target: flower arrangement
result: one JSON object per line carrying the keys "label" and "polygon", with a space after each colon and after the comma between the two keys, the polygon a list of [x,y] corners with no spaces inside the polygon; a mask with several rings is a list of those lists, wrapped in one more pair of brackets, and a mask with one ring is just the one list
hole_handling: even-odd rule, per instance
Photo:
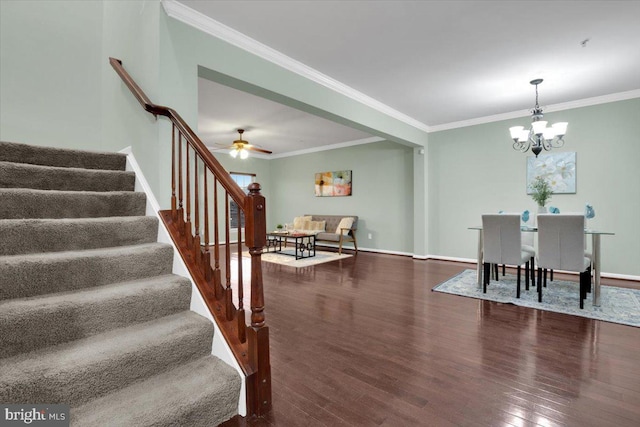
{"label": "flower arrangement", "polygon": [[541,207],[544,207],[546,203],[551,197],[553,193],[550,185],[544,178],[540,177],[536,177],[532,184],[530,186],[532,192],[531,196],[536,203]]}

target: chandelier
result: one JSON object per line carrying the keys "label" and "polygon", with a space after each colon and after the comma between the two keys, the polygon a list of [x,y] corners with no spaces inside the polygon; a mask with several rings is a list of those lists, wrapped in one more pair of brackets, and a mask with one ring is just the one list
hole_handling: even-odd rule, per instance
{"label": "chandelier", "polygon": [[551,127],[547,127],[547,121],[543,121],[543,111],[538,102],[538,85],[543,82],[543,79],[535,79],[529,82],[536,87],[536,100],[535,107],[531,110],[532,114],[532,123],[530,129],[526,129],[522,126],[515,126],[508,129],[514,142],[513,147],[516,151],[525,152],[530,149],[537,156],[543,149],[548,151],[554,148],[561,148],[564,144],[563,136],[565,135],[568,123],[564,122],[554,123]]}

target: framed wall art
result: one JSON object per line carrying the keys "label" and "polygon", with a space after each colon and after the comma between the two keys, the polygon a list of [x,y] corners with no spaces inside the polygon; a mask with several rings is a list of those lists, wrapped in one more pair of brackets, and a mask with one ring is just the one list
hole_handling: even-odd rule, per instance
{"label": "framed wall art", "polygon": [[532,194],[531,184],[537,177],[541,177],[549,183],[554,194],[572,194],[576,193],[576,152],[562,152],[540,155],[537,158],[533,156],[527,157],[527,194]]}
{"label": "framed wall art", "polygon": [[321,197],[352,196],[352,170],[343,170],[343,171],[321,172],[315,174],[315,197]]}

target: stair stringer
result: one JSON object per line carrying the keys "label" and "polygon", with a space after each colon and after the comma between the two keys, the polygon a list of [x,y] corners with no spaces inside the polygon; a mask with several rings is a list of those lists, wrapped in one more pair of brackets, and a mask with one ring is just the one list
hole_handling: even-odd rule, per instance
{"label": "stair stringer", "polygon": [[238,415],[246,417],[246,378],[232,351],[206,305],[200,293],[192,279],[173,241],[169,235],[159,214],[160,206],[135,158],[130,146],[118,151],[127,155],[126,170],[134,172],[136,177],[134,191],[146,193],[146,216],[155,216],[159,222],[157,242],[170,244],[174,251],[172,273],[187,278],[191,284],[191,299],[190,310],[195,312],[208,319],[214,325],[214,333],[211,354],[217,357],[237,371],[241,379],[241,386],[238,403]]}

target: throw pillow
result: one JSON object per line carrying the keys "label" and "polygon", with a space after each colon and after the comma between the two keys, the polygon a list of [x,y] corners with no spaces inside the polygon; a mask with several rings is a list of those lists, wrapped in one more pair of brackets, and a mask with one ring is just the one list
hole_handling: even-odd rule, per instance
{"label": "throw pillow", "polygon": [[326,221],[309,221],[309,228],[310,230],[319,231],[324,231],[326,226]]}
{"label": "throw pillow", "polygon": [[[342,218],[336,229],[335,233],[337,234],[341,234],[343,228],[346,229],[351,229],[354,219],[353,217],[344,217],[346,218]],[[349,230],[345,230],[344,233],[345,235],[348,234]]]}
{"label": "throw pillow", "polygon": [[310,221],[312,218],[312,216],[298,216],[300,217],[295,217],[293,223],[293,228],[296,230],[303,230],[304,228],[304,222],[306,221]]}

